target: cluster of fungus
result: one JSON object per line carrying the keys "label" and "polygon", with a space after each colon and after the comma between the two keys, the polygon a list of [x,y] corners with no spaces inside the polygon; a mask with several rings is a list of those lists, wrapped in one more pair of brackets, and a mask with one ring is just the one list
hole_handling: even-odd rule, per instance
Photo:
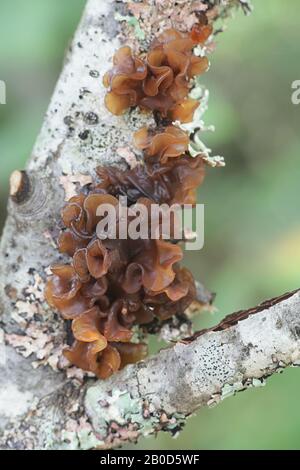
{"label": "cluster of fungus", "polygon": [[[96,170],[100,179],[69,200],[62,211],[63,228],[58,241],[59,251],[71,257],[71,263],[52,266],[52,273],[46,284],[45,297],[49,304],[60,312],[63,318],[70,321],[74,340],[72,345],[65,349],[64,354],[71,363],[104,379],[127,364],[139,361],[147,354],[146,343],[134,341],[134,326],[149,325],[154,319],[165,320],[184,311],[196,297],[195,283],[192,274],[178,263],[182,258],[182,251],[176,239],[165,240],[162,236],[159,217],[156,221],[159,236],[154,239],[149,238],[131,239],[128,233],[121,237],[119,230],[121,218],[125,216],[131,220],[135,204],[143,204],[147,209],[147,217],[153,224],[151,208],[153,204],[196,204],[196,188],[201,184],[204,176],[204,164],[201,156],[193,158],[188,154],[189,135],[171,122],[177,120],[184,122],[191,120],[198,103],[188,97],[190,78],[208,69],[207,57],[198,57],[193,54],[194,45],[204,43],[211,33],[211,27],[205,24],[194,26],[190,34],[184,34],[172,29],[166,31],[155,40],[145,57],[135,57],[129,47],[123,47],[114,55],[114,67],[104,76],[104,84],[110,88],[106,96],[106,106],[113,114],[122,114],[128,107],[138,106],[143,109],[157,112],[168,121],[168,126],[154,129],[142,128],[134,134],[134,145],[144,153],[144,160],[134,167],[123,171],[115,167],[101,167]],[[109,204],[116,209],[117,218],[114,222],[115,237],[109,238],[100,237],[97,228],[103,217],[97,209],[105,204]],[[120,208],[120,196],[127,196],[127,205]]]}
{"label": "cluster of fungus", "polygon": [[195,109],[199,106],[198,101],[188,97],[190,86],[190,79],[205,72],[209,65],[207,57],[199,57],[193,54],[193,47],[205,43],[212,31],[211,25],[195,25],[190,34],[185,34],[170,28],[164,32],[153,42],[149,51],[145,56],[135,56],[130,47],[126,46],[119,49],[113,59],[114,67],[105,74],[103,82],[105,87],[110,88],[105,100],[107,108],[114,114],[119,115],[130,107],[138,106],[143,109],[159,112],[163,118],[168,118],[173,121],[191,122]]}

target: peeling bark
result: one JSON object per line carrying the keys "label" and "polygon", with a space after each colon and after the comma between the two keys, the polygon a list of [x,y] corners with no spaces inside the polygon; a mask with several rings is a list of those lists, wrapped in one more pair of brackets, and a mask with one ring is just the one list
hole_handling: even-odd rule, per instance
{"label": "peeling bark", "polygon": [[[113,164],[124,165],[123,157],[132,153],[131,141],[133,132],[142,126],[153,124],[153,118],[136,110],[128,112],[124,117],[113,116],[105,108],[103,102],[105,91],[101,83],[102,74],[109,68],[114,51],[126,40],[135,48],[145,48],[155,33],[174,23],[185,29],[193,18],[195,5],[200,9],[209,5],[211,18],[224,17],[236,4],[248,9],[246,0],[180,0],[174,1],[146,0],[138,14],[139,3],[133,2],[129,12],[127,3],[115,0],[88,0],[84,14],[69,50],[40,134],[25,170],[14,174],[7,218],[0,249],[0,302],[1,314],[0,347],[0,444],[2,448],[64,449],[109,448],[162,429],[175,433],[180,429],[188,415],[201,406],[214,404],[235,391],[260,384],[262,380],[277,370],[299,362],[299,325],[298,320],[300,301],[298,292],[230,318],[211,330],[194,335],[146,361],[127,368],[107,381],[99,382],[63,361],[61,352],[67,339],[66,322],[44,302],[43,290],[48,266],[63,259],[57,252],[56,245],[60,210],[66,196],[75,191],[78,183],[88,182],[97,165]],[[119,20],[134,11],[138,18],[138,27]]]}

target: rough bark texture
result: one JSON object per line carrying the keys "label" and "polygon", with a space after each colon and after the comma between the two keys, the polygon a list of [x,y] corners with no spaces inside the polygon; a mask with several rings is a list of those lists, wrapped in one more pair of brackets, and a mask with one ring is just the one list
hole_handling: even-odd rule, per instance
{"label": "rough bark texture", "polygon": [[263,379],[278,369],[299,362],[299,330],[298,319],[300,300],[298,292],[255,310],[235,317],[216,329],[188,339],[144,362],[127,368],[109,380],[101,383],[65,363],[61,353],[67,338],[66,323],[45,304],[43,295],[44,283],[49,264],[60,261],[56,247],[60,211],[64,200],[76,191],[77,184],[88,184],[98,164],[123,164],[122,156],[132,152],[131,143],[133,131],[145,124],[150,125],[152,118],[135,110],[118,119],[105,109],[103,102],[105,91],[101,83],[101,76],[110,66],[113,53],[124,40],[134,47],[145,48],[154,34],[172,24],[186,29],[195,19],[193,9],[210,5],[212,18],[222,16],[237,4],[247,8],[246,0],[174,1],[148,0],[144,2],[140,22],[133,27],[119,19],[128,14],[126,2],[114,0],[89,0],[80,25],[70,48],[40,134],[24,173],[15,174],[6,223],[2,238],[0,254],[0,304],[1,310],[0,357],[0,444],[2,448],[82,449],[97,447],[103,448],[112,447],[162,429],[178,432],[187,416],[200,406],[215,403],[237,390],[260,384]]}
{"label": "rough bark texture", "polygon": [[262,386],[270,375],[292,365],[300,366],[300,292],[296,291],[269,302],[251,311],[240,312],[227,317],[227,321],[202,334],[178,343],[172,348],[166,349],[147,361],[128,367],[121,373],[102,383],[98,383],[87,390],[85,404],[87,411],[102,447],[111,447],[141,435],[145,436],[160,430],[166,430],[176,434],[185,422],[186,417],[202,406],[214,406],[225,398],[250,387]]}

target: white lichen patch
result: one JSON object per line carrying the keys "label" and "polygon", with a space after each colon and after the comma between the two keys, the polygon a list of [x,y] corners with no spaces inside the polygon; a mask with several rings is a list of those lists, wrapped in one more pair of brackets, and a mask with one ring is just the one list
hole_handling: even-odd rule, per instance
{"label": "white lichen patch", "polygon": [[37,326],[33,324],[28,327],[26,331],[26,335],[8,334],[6,336],[6,340],[9,345],[15,348],[25,357],[29,357],[34,353],[38,359],[44,359],[47,354],[48,356],[52,348],[51,339],[48,334],[40,330],[41,329]]}
{"label": "white lichen patch", "polygon": [[21,316],[23,320],[31,320],[35,314],[39,313],[39,305],[37,302],[23,301],[19,300],[21,301],[17,301],[15,305],[17,314]]}
{"label": "white lichen patch", "polygon": [[175,342],[192,335],[193,333],[193,328],[191,322],[187,321],[181,321],[175,317],[175,318],[163,325],[159,332],[159,339],[168,343]]}
{"label": "white lichen patch", "polygon": [[211,157],[207,155],[204,155],[202,158],[205,163],[209,166],[213,168],[220,167],[224,167],[226,164],[224,158],[225,157],[217,156],[213,156]]}
{"label": "white lichen patch", "polygon": [[16,351],[24,357],[31,359],[32,368],[49,365],[54,370],[62,369],[68,367],[69,363],[65,361],[62,352],[65,346],[63,342],[64,338],[63,331],[58,328],[55,335],[48,331],[47,324],[42,324],[34,322],[26,323],[26,327],[23,335],[15,334],[13,333],[4,335],[6,343],[16,349]]}
{"label": "white lichen patch", "polygon": [[[24,332],[23,334],[15,333],[7,333],[5,336],[6,343],[16,349],[16,351],[26,358],[30,357],[33,369],[43,365],[48,365],[54,370],[60,369],[60,362],[62,357],[62,353],[64,338],[63,322],[55,320],[55,313],[45,305],[44,298],[44,280],[38,273],[34,273],[30,278],[29,284],[24,290],[25,296],[25,300],[17,300],[14,304],[10,317]],[[55,327],[52,325],[55,321]]]}
{"label": "white lichen patch", "polygon": [[39,274],[35,273],[33,277],[33,284],[30,284],[25,290],[27,296],[29,296],[30,300],[37,301],[43,301],[44,299],[44,282],[42,278]]}
{"label": "white lichen patch", "polygon": [[28,391],[19,390],[15,384],[11,383],[6,383],[5,388],[0,389],[0,415],[6,416],[10,418],[14,418],[26,412],[32,403],[34,397],[32,393]]}
{"label": "white lichen patch", "polygon": [[65,201],[67,201],[74,196],[78,194],[78,188],[89,184],[92,183],[92,178],[90,175],[78,174],[74,174],[76,175],[71,175],[61,176],[60,178],[60,182],[64,189],[65,193]]}

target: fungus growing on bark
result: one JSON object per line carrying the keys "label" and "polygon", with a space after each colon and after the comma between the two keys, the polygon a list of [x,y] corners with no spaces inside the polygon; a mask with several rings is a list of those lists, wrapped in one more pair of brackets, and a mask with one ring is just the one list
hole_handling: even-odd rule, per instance
{"label": "fungus growing on bark", "polygon": [[145,151],[146,159],[150,160],[156,157],[160,163],[164,164],[167,163],[169,158],[177,157],[184,154],[188,150],[189,140],[189,134],[178,127],[174,126],[168,126],[160,132],[159,131],[151,132],[145,127],[134,133],[134,142],[136,147]]}
{"label": "fungus growing on bark", "polygon": [[205,173],[205,166],[201,156],[193,158],[187,155],[177,158],[173,158],[164,164],[157,164],[154,158],[152,162],[147,161],[145,164],[139,164],[134,168],[123,171],[115,167],[98,167],[97,172],[102,181],[98,186],[99,190],[101,188],[114,195],[118,194],[125,195],[133,203],[137,201],[140,197],[147,197],[159,204],[165,203],[170,204],[196,204],[196,189],[202,183]]}
{"label": "fungus growing on bark", "polygon": [[209,63],[207,57],[194,55],[193,50],[196,45],[205,43],[213,30],[208,24],[196,24],[188,35],[171,28],[165,31],[153,41],[149,51],[145,56],[134,55],[130,47],[126,46],[119,49],[116,53],[113,60],[114,67],[105,74],[103,81],[104,87],[109,88],[105,101],[108,110],[114,114],[119,115],[129,108],[137,105],[143,109],[159,112],[163,117],[184,122],[190,122],[199,102],[188,97],[190,86],[190,81],[194,76],[202,74],[208,69]]}
{"label": "fungus growing on bark", "polygon": [[[147,352],[146,344],[133,341],[133,326],[150,325],[156,319],[163,321],[175,315],[181,315],[196,297],[196,288],[192,274],[185,268],[180,267],[179,262],[182,258],[182,251],[178,243],[181,237],[175,237],[176,217],[171,218],[167,241],[160,215],[154,215],[153,206],[164,203],[167,207],[173,204],[196,204],[196,190],[204,178],[204,163],[201,155],[193,158],[188,153],[189,135],[174,124],[163,128],[151,129],[143,128],[134,134],[135,146],[144,152],[144,160],[131,169],[123,171],[115,167],[98,167],[97,173],[101,180],[91,184],[89,188],[70,198],[62,211],[63,228],[58,239],[59,252],[70,256],[72,260],[69,264],[55,265],[46,285],[45,296],[50,306],[59,310],[64,319],[70,320],[74,342],[63,352],[71,363],[104,379],[127,364],[144,358]],[[114,57],[114,67],[104,76],[104,85],[110,89],[105,98],[107,108],[114,114],[122,114],[125,109],[137,105],[144,109],[160,112],[163,117],[184,122],[190,121],[199,102],[188,98],[191,77],[206,71],[208,64],[207,58],[194,55],[192,50],[196,44],[203,44],[211,33],[211,27],[205,23],[193,27],[191,34],[184,34],[172,29],[165,31],[154,41],[145,57],[134,56],[130,48],[126,46],[118,50]],[[133,237],[129,229],[141,204],[144,209],[143,217],[139,219],[140,232],[138,237]],[[124,218],[127,222],[124,230]]]}
{"label": "fungus growing on bark", "polygon": [[117,115],[122,114],[126,109],[137,105],[142,95],[143,82],[147,75],[147,67],[141,58],[133,55],[130,47],[124,46],[119,49],[115,54],[113,60],[114,67],[104,75],[103,82],[104,86],[111,89],[105,98],[105,103],[109,111]]}
{"label": "fungus growing on bark", "polygon": [[[177,265],[182,257],[181,247],[161,239],[145,239],[131,240],[129,236],[123,239],[118,236],[119,218],[109,221],[108,225],[116,224],[117,238],[101,240],[97,237],[97,225],[101,219],[97,214],[97,208],[108,203],[117,208],[118,199],[110,194],[93,190],[87,195],[81,194],[70,199],[62,211],[62,218],[66,228],[61,234],[59,240],[59,250],[72,256],[72,263],[52,267],[52,274],[47,281],[45,296],[49,304],[59,310],[64,319],[72,320],[72,332],[75,340],[72,346],[65,351],[65,355],[74,365],[93,372],[100,378],[105,378],[132,360],[139,360],[145,356],[147,345],[131,343],[133,326],[146,324],[152,321],[155,316],[165,318],[172,314],[168,302],[179,305],[172,307],[172,312],[179,311],[183,303],[193,301],[189,297],[195,286],[191,276],[189,286]],[[132,216],[132,207],[123,207],[129,220]],[[148,218],[153,200],[139,201],[149,208]]]}

